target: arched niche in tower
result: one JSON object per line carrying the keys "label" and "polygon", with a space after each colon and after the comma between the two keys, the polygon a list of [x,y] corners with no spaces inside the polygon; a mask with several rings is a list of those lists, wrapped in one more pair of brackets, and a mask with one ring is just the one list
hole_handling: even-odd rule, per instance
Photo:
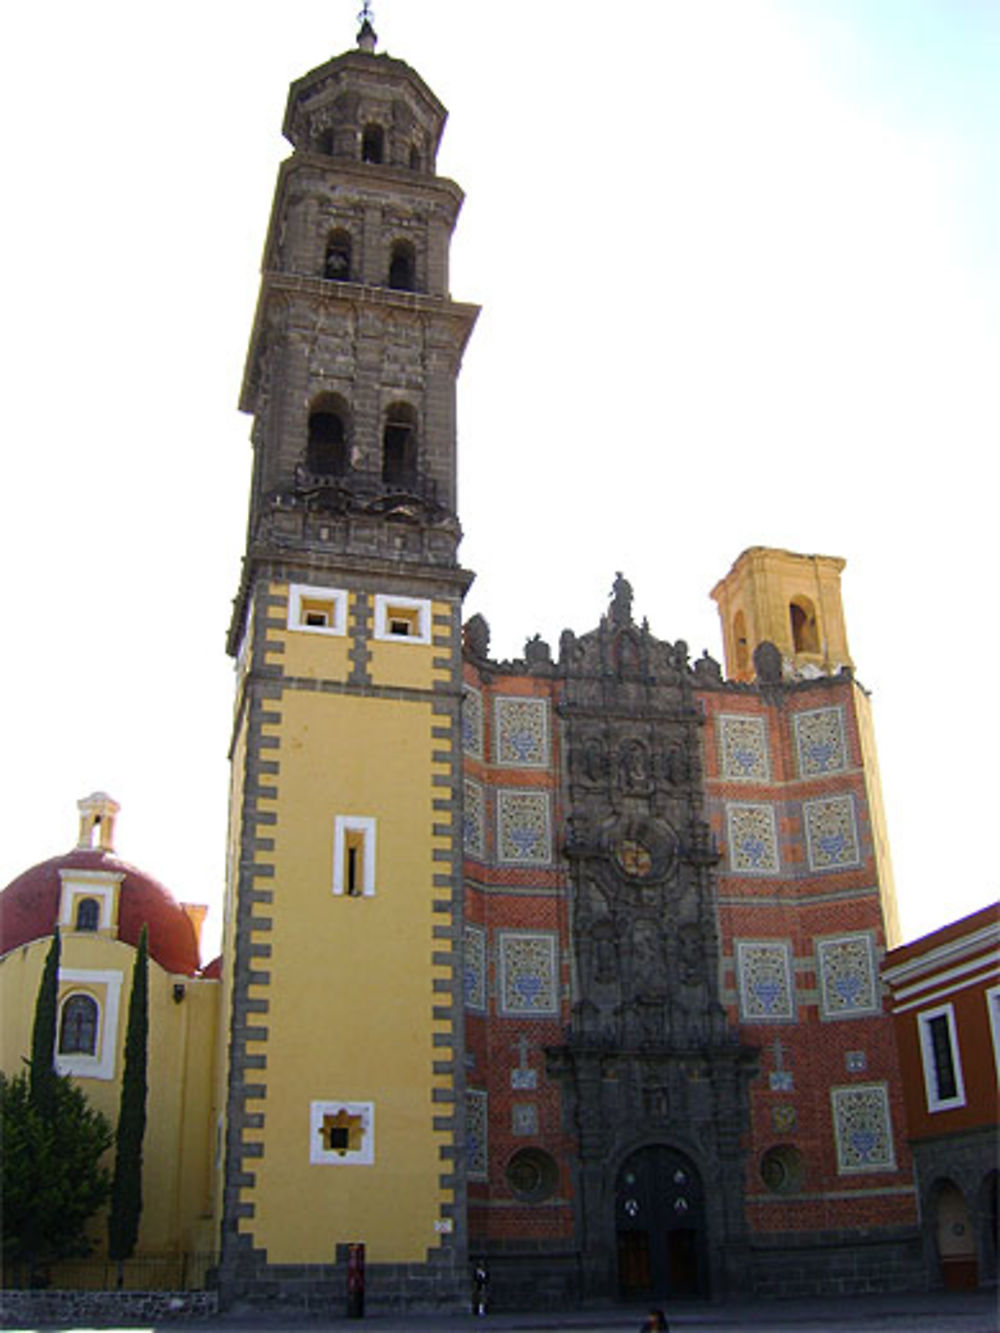
{"label": "arched niche in tower", "polygon": [[791,599],[789,606],[789,615],[794,651],[798,653],[819,653],[819,639],[815,608],[809,598],[800,594]]}
{"label": "arched niche in tower", "polygon": [[375,164],[383,163],[385,156],[385,132],[382,126],[375,122],[369,122],[363,127],[361,142],[361,160],[366,163]]}
{"label": "arched niche in tower", "polygon": [[417,475],[418,437],[416,411],[409,403],[395,402],[386,409],[383,437],[382,481],[388,485],[410,487],[415,483]]}
{"label": "arched niche in tower", "polygon": [[314,476],[335,478],[345,476],[349,465],[349,408],[339,395],[326,393],[320,395],[311,405],[308,422],[308,436],[306,452],[306,467],[308,472]]}
{"label": "arched niche in tower", "polygon": [[331,231],[327,239],[324,256],[323,277],[328,280],[337,281],[350,281],[352,269],[352,239],[350,233],[341,227]]}
{"label": "arched niche in tower", "polygon": [[411,291],[416,290],[416,252],[412,243],[406,240],[396,240],[391,247],[388,276],[388,286],[394,290]]}

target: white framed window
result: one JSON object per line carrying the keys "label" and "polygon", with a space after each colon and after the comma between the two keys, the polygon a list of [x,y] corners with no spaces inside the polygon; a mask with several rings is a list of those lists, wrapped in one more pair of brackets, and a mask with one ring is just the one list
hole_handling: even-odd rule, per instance
{"label": "white framed window", "polygon": [[376,836],[376,820],[372,817],[339,815],[335,818],[334,837],[333,894],[351,897],[369,897],[375,895]]}
{"label": "white framed window", "polygon": [[986,990],[985,996],[993,1045],[995,1073],[1000,1083],[1000,984]]}
{"label": "white framed window", "polygon": [[[114,924],[115,889],[124,877],[121,873],[71,869],[60,871],[61,887],[61,897],[59,923],[62,931],[90,930],[99,931],[110,930]],[[83,923],[81,923],[80,908],[86,901],[95,905],[84,909]]]}
{"label": "white framed window", "polygon": [[429,644],[431,637],[431,605],[430,600],[382,594],[376,594],[374,636],[377,640]]}
{"label": "white framed window", "polygon": [[965,1094],[953,1006],[949,1003],[918,1013],[917,1020],[928,1110],[933,1112],[957,1108],[965,1105]]}
{"label": "white framed window", "polygon": [[346,635],[347,609],[347,590],[318,587],[309,585],[292,584],[289,589],[288,614],[288,629],[294,631],[339,636]]}
{"label": "white framed window", "polygon": [[310,1126],[309,1159],[312,1165],[372,1165],[375,1160],[374,1129],[374,1103],[368,1102],[317,1100],[310,1103]]}
{"label": "white framed window", "polygon": [[59,975],[61,994],[57,1035],[56,1067],[59,1073],[108,1081],[114,1079],[122,977],[121,972],[65,968],[60,967]]}

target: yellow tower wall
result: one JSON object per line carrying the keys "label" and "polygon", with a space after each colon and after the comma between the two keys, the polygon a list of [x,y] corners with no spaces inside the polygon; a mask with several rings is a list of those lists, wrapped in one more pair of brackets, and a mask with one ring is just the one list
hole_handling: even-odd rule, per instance
{"label": "yellow tower wall", "polygon": [[[257,747],[278,766],[255,804],[256,867],[241,881],[240,894],[263,889],[273,896],[269,906],[255,906],[247,939],[257,973],[247,987],[245,1078],[253,1087],[241,1143],[254,1181],[239,1190],[239,1230],[270,1263],[333,1263],[337,1244],[365,1241],[369,1262],[424,1262],[444,1230],[453,1192],[441,1183],[451,1133],[434,1122],[451,1109],[451,1025],[442,1003],[452,985],[446,896],[434,883],[452,857],[450,825],[435,823],[435,801],[451,795],[451,721],[435,707],[439,689],[451,683],[451,660],[436,642],[378,641],[372,634],[371,598],[350,593],[348,635],[299,632],[274,610],[256,661],[281,668],[282,681],[262,709]],[[355,895],[334,891],[337,817],[365,828]],[[366,1120],[342,1155],[329,1146],[316,1109]],[[253,766],[248,708],[234,751],[236,766]],[[273,583],[266,598],[272,609],[287,603],[289,585]],[[452,609],[437,601],[429,609],[434,625],[451,625]],[[350,676],[363,642],[365,684]],[[234,811],[242,807],[243,778],[234,781]],[[361,868],[373,853],[373,883],[367,883]]]}

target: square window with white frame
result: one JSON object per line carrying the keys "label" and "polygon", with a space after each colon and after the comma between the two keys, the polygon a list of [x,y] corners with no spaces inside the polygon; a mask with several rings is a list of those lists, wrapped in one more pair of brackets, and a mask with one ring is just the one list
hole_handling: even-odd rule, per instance
{"label": "square window with white frame", "polygon": [[326,635],[341,636],[346,635],[347,607],[347,594],[345,590],[298,584],[294,584],[289,587],[288,620],[288,630]]}
{"label": "square window with white frame", "polygon": [[375,594],[375,607],[374,637],[378,640],[419,644],[428,644],[431,640],[431,604],[429,600],[382,594]]}

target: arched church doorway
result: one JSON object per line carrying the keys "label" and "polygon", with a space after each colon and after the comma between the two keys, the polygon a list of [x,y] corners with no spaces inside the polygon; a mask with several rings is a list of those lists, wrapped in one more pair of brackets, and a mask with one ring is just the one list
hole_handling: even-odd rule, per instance
{"label": "arched church doorway", "polygon": [[699,1172],[687,1156],[664,1145],[652,1145],[633,1152],[620,1169],[616,1185],[615,1216],[620,1291],[624,1299],[652,1297],[677,1298],[708,1295],[704,1191]]}

